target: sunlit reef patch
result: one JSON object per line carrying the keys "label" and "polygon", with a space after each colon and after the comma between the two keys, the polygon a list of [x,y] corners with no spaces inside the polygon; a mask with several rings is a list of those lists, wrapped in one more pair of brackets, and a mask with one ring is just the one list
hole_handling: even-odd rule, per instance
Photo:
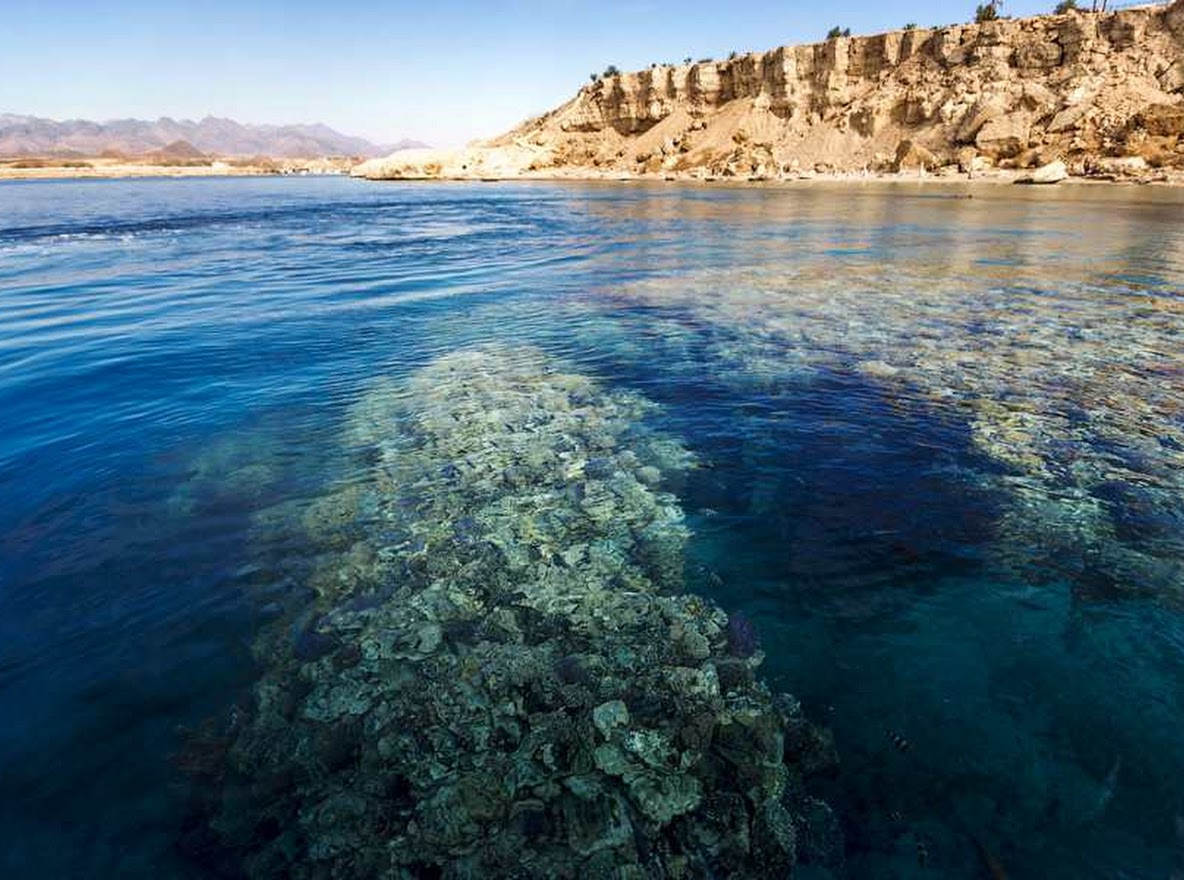
{"label": "sunlit reef patch", "polygon": [[851,268],[838,279],[810,267],[771,273],[755,269],[704,271],[691,276],[650,279],[574,305],[578,310],[608,313],[637,329],[618,335],[643,344],[666,370],[708,371],[741,393],[763,392],[829,374],[854,374],[878,385],[899,409],[939,408],[965,422],[975,449],[998,467],[981,477],[1013,499],[1013,509],[1001,522],[1002,554],[1026,569],[1054,561],[1061,572],[1092,582],[1109,595],[1143,591],[1177,603],[1184,601],[1184,507],[1184,342],[1179,329],[1184,305],[1178,297],[1132,290],[1121,297],[1098,295],[1095,289],[1044,291],[1011,286],[1004,275],[989,287],[981,277],[937,276],[920,266],[913,277],[890,276],[871,265]]}
{"label": "sunlit reef patch", "polygon": [[684,447],[645,424],[652,405],[632,394],[610,393],[586,377],[562,372],[536,350],[487,347],[442,356],[403,382],[380,383],[353,408],[343,437],[346,450],[370,463],[371,481],[348,486],[301,511],[297,527],[325,553],[311,579],[311,605],[289,608],[258,640],[262,674],[247,707],[234,712],[222,731],[193,742],[197,821],[184,843],[210,869],[256,877],[642,877],[783,876],[797,861],[839,859],[838,825],[826,806],[808,795],[803,778],[834,763],[829,737],[806,721],[792,696],[771,693],[754,675],[762,657],[752,625],[681,589],[687,528],[670,484],[695,463]]}

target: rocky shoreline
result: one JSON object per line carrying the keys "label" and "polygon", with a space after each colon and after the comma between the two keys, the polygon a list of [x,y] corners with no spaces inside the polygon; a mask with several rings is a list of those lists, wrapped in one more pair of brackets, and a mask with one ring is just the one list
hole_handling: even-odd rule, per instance
{"label": "rocky shoreline", "polygon": [[[477,182],[550,181],[620,183],[724,184],[754,186],[800,185],[814,183],[843,184],[895,184],[983,186],[1022,184],[1044,185],[1059,184],[1082,185],[1159,186],[1184,187],[1184,170],[1148,168],[1144,166],[1104,166],[1075,173],[1067,167],[1062,171],[1055,162],[1032,169],[990,169],[967,172],[956,166],[948,166],[931,172],[923,169],[904,171],[790,171],[770,176],[758,175],[743,176],[704,172],[629,173],[577,168],[514,171],[460,170],[438,172],[412,166],[392,172],[389,165],[376,167],[368,163],[350,171],[352,177],[374,181],[397,182]],[[1047,179],[1039,179],[1043,171]]]}
{"label": "rocky shoreline", "polygon": [[225,168],[140,165],[89,168],[53,167],[30,169],[0,168],[0,181],[158,179],[219,179],[227,177],[322,176],[347,176],[374,181],[441,182],[497,182],[532,181],[701,184],[786,185],[817,183],[855,184],[898,183],[929,185],[998,185],[1035,183],[1059,183],[1093,185],[1146,185],[1176,187],[1184,186],[1184,171],[1138,168],[1067,175],[1050,181],[1030,181],[1033,172],[995,169],[967,174],[954,167],[933,172],[807,171],[780,174],[772,177],[756,176],[741,177],[703,173],[638,173],[602,172],[585,169],[556,169],[501,173],[447,174],[417,173],[411,170],[395,175],[386,172],[375,174],[363,168],[275,170],[259,166]]}

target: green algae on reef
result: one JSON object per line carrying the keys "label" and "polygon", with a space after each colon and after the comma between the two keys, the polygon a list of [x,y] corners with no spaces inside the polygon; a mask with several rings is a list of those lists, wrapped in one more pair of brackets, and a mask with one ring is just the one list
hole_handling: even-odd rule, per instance
{"label": "green algae on reef", "polygon": [[257,648],[263,671],[249,706],[228,720],[216,761],[205,763],[194,787],[210,833],[195,837],[248,877],[439,877],[784,877],[799,858],[838,858],[838,824],[825,805],[807,795],[802,779],[834,762],[828,735],[807,722],[793,697],[771,693],[754,675],[762,657],[747,626],[698,596],[681,594],[686,527],[676,498],[662,489],[694,463],[682,445],[645,425],[651,405],[636,395],[606,392],[585,376],[566,374],[536,350],[483,347],[442,356],[403,383],[380,383],[353,408],[343,441],[372,465],[372,480],[326,497],[300,518],[309,540],[327,549],[312,579],[312,607],[293,611],[264,631]]}

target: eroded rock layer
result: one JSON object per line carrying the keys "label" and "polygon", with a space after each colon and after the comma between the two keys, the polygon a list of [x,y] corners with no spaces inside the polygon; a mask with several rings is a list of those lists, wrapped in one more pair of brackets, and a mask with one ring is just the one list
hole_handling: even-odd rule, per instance
{"label": "eroded rock layer", "polygon": [[838,851],[836,823],[826,807],[805,794],[802,777],[832,760],[827,737],[806,722],[792,697],[772,694],[753,676],[761,655],[752,627],[697,596],[681,594],[686,530],[676,498],[663,489],[693,462],[683,446],[646,428],[647,402],[635,396],[605,392],[585,377],[561,373],[537,351],[484,348],[443,356],[409,380],[378,387],[354,409],[347,443],[373,463],[373,481],[328,496],[301,517],[309,539],[329,551],[312,581],[317,598],[265,632],[258,649],[264,672],[249,705],[234,713],[224,734],[195,742],[198,805],[204,821],[188,843],[224,870],[252,877],[783,877],[802,854],[822,860]]}
{"label": "eroded rock layer", "polygon": [[1076,174],[1145,174],[1184,166],[1184,0],[1172,4],[1134,8],[1107,14],[1080,12],[929,29],[919,28],[740,55],[726,61],[669,66],[605,77],[583,88],[573,100],[499,138],[462,153],[374,160],[358,170],[363,177],[425,176],[454,177],[582,170],[598,173],[677,174],[772,177],[817,170],[890,171],[960,167],[963,171],[1033,167],[1064,159]]}

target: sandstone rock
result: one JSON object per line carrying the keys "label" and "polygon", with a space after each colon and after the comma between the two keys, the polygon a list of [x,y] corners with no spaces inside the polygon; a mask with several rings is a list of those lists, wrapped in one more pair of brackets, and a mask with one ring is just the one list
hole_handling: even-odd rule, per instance
{"label": "sandstone rock", "polygon": [[1038,149],[1032,148],[1023,151],[1013,158],[1001,160],[1001,164],[1005,167],[1017,169],[1031,169],[1036,168],[1046,163],[1042,161],[1041,153]]}
{"label": "sandstone rock", "polygon": [[1165,68],[1158,78],[1161,86],[1166,92],[1177,92],[1184,91],[1184,59],[1174,61],[1176,62]]}
{"label": "sandstone rock", "polygon": [[990,122],[1006,114],[1008,109],[1006,102],[1001,96],[991,95],[980,99],[975,103],[962,119],[955,135],[956,143],[974,143],[981,129]]}
{"label": "sandstone rock", "polygon": [[894,171],[899,172],[911,170],[933,170],[942,165],[936,155],[926,148],[909,140],[901,141],[897,150],[894,163]]}
{"label": "sandstone rock", "polygon": [[1053,110],[1059,103],[1059,98],[1053,90],[1039,83],[1033,82],[1028,82],[1023,84],[1020,95],[1021,106],[1027,111],[1042,113]]}
{"label": "sandstone rock", "polygon": [[1069,176],[1066,164],[1061,160],[1057,160],[1039,168],[1031,174],[1027,181],[1033,184],[1046,185],[1058,183]]}
{"label": "sandstone rock", "polygon": [[1013,63],[1015,67],[1022,69],[1036,69],[1051,68],[1061,64],[1063,56],[1063,50],[1057,43],[1045,40],[1034,40],[1022,43],[1015,48],[1013,55]]}
{"label": "sandstone rock", "polygon": [[936,61],[947,67],[960,65],[966,63],[969,48],[963,41],[962,37],[963,27],[955,25],[950,27],[942,28],[935,32],[928,45],[929,50]]}
{"label": "sandstone rock", "polygon": [[351,172],[352,176],[373,179],[401,179],[504,178],[520,176],[535,167],[549,165],[549,151],[542,148],[515,144],[494,149],[470,148],[456,151],[421,149],[401,151],[383,159],[374,159],[355,167]]}
{"label": "sandstone rock", "polygon": [[1129,48],[1135,45],[1141,37],[1145,23],[1143,16],[1132,15],[1126,10],[1118,12],[1102,21],[1099,28],[1102,34],[1114,48],[1120,50]]}
{"label": "sandstone rock", "polygon": [[1125,176],[1136,176],[1149,170],[1149,165],[1144,158],[1137,156],[1127,156],[1123,157],[1104,157],[1093,160],[1090,167],[1093,173],[1120,177]]}
{"label": "sandstone rock", "polygon": [[898,104],[893,112],[895,118],[906,125],[913,126],[922,124],[932,119],[937,109],[929,96],[914,95],[907,97]]}
{"label": "sandstone rock", "polygon": [[1128,143],[1126,152],[1144,159],[1150,167],[1155,168],[1184,167],[1184,142],[1177,138],[1149,137],[1135,147]]}
{"label": "sandstone rock", "polygon": [[1155,104],[1150,105],[1141,111],[1135,119],[1135,125],[1143,128],[1149,136],[1174,137],[1184,135],[1184,105]]}
{"label": "sandstone rock", "polygon": [[1047,127],[1048,132],[1056,134],[1066,132],[1076,127],[1083,119],[1092,107],[1092,103],[1087,101],[1071,105],[1057,113]]}
{"label": "sandstone rock", "polygon": [[975,144],[981,152],[999,158],[1009,158],[1017,156],[1027,147],[1030,135],[1030,122],[1024,114],[1014,113],[1006,116],[993,118],[982,127],[975,138]]}
{"label": "sandstone rock", "polygon": [[993,166],[993,161],[989,158],[978,154],[974,147],[963,147],[957,154],[958,167],[961,172],[968,174],[980,173],[989,169]]}
{"label": "sandstone rock", "polygon": [[1063,61],[1067,64],[1075,63],[1087,53],[1097,38],[1097,28],[1096,17],[1091,15],[1068,15],[1062,20],[1057,29],[1057,39],[1063,50]]}
{"label": "sandstone rock", "polygon": [[1057,148],[1042,145],[1025,150],[1009,162],[1013,167],[1033,169],[1050,164],[1061,157],[1061,151]]}
{"label": "sandstone rock", "polygon": [[1166,26],[1175,34],[1180,35],[1184,35],[1184,0],[1178,0],[1165,11],[1164,16]]}

